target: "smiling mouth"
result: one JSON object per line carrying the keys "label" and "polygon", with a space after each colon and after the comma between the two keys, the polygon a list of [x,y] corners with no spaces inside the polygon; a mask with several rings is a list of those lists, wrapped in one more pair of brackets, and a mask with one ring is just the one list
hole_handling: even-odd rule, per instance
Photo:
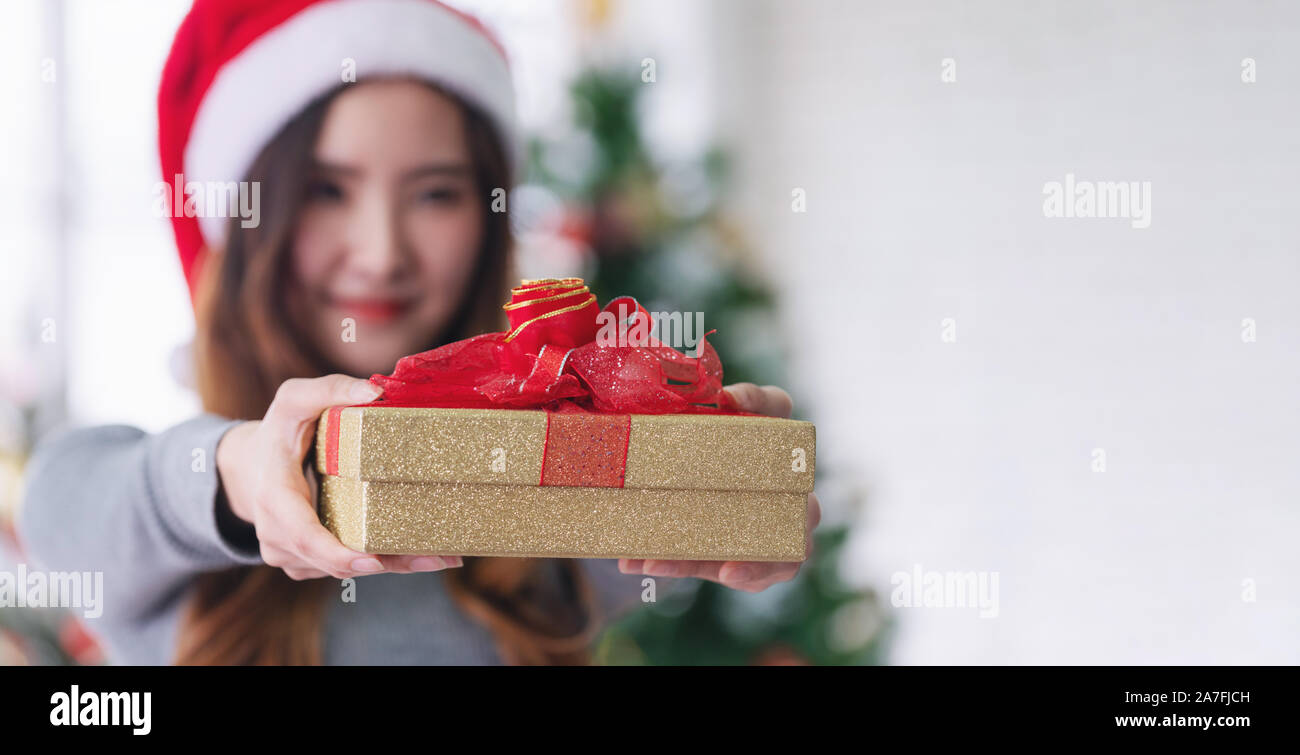
{"label": "smiling mouth", "polygon": [[333,305],[348,315],[364,321],[381,323],[396,319],[408,311],[412,305],[411,300],[406,300],[375,298],[340,298],[336,297],[331,300]]}

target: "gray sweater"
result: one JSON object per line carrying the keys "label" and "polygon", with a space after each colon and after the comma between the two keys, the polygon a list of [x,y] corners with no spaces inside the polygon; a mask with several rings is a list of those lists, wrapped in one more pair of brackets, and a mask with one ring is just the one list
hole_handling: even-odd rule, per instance
{"label": "gray sweater", "polygon": [[[240,565],[262,563],[255,536],[218,521],[220,484],[214,463],[218,439],[236,422],[206,413],[154,435],[123,424],[65,431],[47,439],[37,449],[28,468],[27,486],[18,521],[19,535],[32,568],[56,572],[103,572],[102,616],[86,619],[87,626],[100,640],[111,662],[138,665],[169,664],[175,650],[178,619],[197,575]],[[491,633],[462,614],[445,590],[442,572],[378,574],[355,579],[355,601],[333,600],[326,613],[323,650],[325,664],[501,664]],[[641,604],[643,576],[619,573],[616,560],[580,559],[605,617],[615,618]],[[656,591],[660,598],[687,580],[657,578]]]}

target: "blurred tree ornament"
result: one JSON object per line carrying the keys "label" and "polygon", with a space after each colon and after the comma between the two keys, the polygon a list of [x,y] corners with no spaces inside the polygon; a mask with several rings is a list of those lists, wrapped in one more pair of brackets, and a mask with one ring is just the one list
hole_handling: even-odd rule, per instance
{"label": "blurred tree ornament", "polygon": [[604,29],[612,14],[612,0],[579,0],[579,15],[583,28],[590,32],[597,32]]}
{"label": "blurred tree ornament", "polygon": [[60,647],[72,660],[81,665],[98,665],[104,662],[103,652],[98,642],[87,630],[83,622],[70,613],[59,626],[58,634]]}

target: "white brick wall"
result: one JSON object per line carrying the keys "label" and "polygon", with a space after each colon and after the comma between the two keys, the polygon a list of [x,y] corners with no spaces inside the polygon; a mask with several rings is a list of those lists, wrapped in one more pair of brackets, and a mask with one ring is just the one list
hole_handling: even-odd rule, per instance
{"label": "white brick wall", "polygon": [[[1083,3],[787,2],[725,3],[719,28],[724,85],[733,104],[720,115],[745,159],[735,201],[776,280],[786,281],[787,325],[797,337],[798,396],[816,413],[822,468],[870,491],[851,565],[855,577],[889,592],[891,573],[913,568],[1000,571],[1000,619],[981,620],[964,611],[895,609],[901,629],[893,660],[900,663],[1300,663],[1300,615],[1300,303],[1300,233],[1295,168],[1300,162],[1300,7],[1279,3]],[[1081,179],[1152,181],[1152,226],[1138,231],[1122,220],[1046,219],[1041,186],[1069,172]],[[807,190],[807,214],[789,212],[791,187]],[[1242,84],[1241,59],[1256,58],[1258,82]],[[1256,319],[1258,342],[1242,343],[1241,320]],[[940,82],[941,59],[957,62],[957,82]],[[942,319],[956,319],[957,342],[941,342]],[[1107,472],[1091,471],[1092,448],[1107,452]],[[1246,578],[1256,580],[1257,602],[1240,599]]]}

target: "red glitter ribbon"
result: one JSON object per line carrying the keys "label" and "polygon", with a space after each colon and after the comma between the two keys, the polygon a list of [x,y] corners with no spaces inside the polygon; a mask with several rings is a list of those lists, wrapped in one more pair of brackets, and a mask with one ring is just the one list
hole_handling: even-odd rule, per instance
{"label": "red glitter ribbon", "polygon": [[[511,330],[469,338],[399,360],[392,375],[374,375],[369,380],[384,389],[383,397],[365,406],[538,409],[549,412],[540,486],[623,487],[632,413],[745,414],[722,388],[722,364],[715,350],[701,333],[696,357],[689,357],[650,336],[651,314],[630,297],[615,298],[602,309],[581,278],[530,280],[513,289],[510,303],[504,305]],[[338,474],[339,406],[327,416],[326,473]]]}
{"label": "red glitter ribbon", "polygon": [[540,486],[623,487],[631,427],[631,416],[627,414],[558,413],[547,413],[547,429],[540,480]]}
{"label": "red glitter ribbon", "polygon": [[340,433],[341,406],[329,408],[326,431],[326,473],[330,475],[339,475],[338,457]]}
{"label": "red glitter ribbon", "polygon": [[513,289],[511,302],[504,306],[512,330],[473,337],[399,360],[392,375],[374,375],[369,380],[385,390],[377,405],[392,405],[461,408],[563,409],[604,413],[710,413],[743,414],[722,389],[722,364],[715,350],[701,333],[697,358],[687,356],[649,336],[651,315],[631,297],[619,297],[600,309],[594,296],[580,278],[530,280]]}

